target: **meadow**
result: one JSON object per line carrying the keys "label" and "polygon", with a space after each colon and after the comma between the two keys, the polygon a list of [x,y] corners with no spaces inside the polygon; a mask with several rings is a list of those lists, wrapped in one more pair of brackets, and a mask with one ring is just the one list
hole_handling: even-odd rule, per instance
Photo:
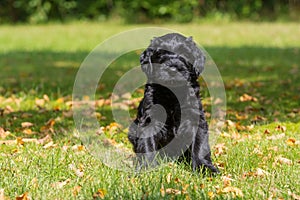
{"label": "meadow", "polygon": [[[0,200],[17,198],[22,199],[300,199],[300,38],[300,27],[298,23],[206,22],[186,24],[151,25],[130,25],[108,22],[103,23],[83,22],[76,23],[36,25],[0,25]],[[176,30],[186,35],[191,35],[210,55],[218,67],[225,85],[227,104],[226,120],[220,135],[212,148],[213,160],[220,170],[222,175],[214,177],[193,172],[188,166],[174,162],[169,163],[149,172],[136,174],[112,169],[90,154],[78,137],[74,124],[72,113],[72,92],[77,70],[90,51],[103,41],[113,35],[123,31],[150,26],[158,26]],[[113,63],[97,90],[97,99],[102,101],[95,110],[108,144],[130,149],[130,145],[126,137],[127,128],[115,123],[111,113],[110,100],[112,89],[122,74],[138,64],[139,58],[138,52],[132,52],[120,58]],[[210,114],[211,102],[205,83],[201,80],[201,92],[208,119]],[[136,110],[137,100],[143,95],[140,89],[129,99],[132,118]]]}

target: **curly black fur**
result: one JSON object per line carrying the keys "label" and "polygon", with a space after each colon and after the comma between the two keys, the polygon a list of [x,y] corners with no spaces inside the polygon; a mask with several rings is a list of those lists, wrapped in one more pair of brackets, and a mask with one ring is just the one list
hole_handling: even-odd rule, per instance
{"label": "curly black fur", "polygon": [[202,169],[208,169],[212,172],[218,172],[218,169],[213,166],[211,159],[211,155],[208,140],[208,127],[201,104],[199,91],[200,89],[197,79],[203,70],[205,61],[204,53],[196,46],[191,37],[187,38],[177,33],[172,33],[156,38],[154,38],[148,48],[141,54],[140,59],[141,66],[146,75],[148,80],[145,86],[144,97],[140,103],[138,109],[137,117],[130,126],[128,138],[133,145],[133,150],[137,155],[139,167],[145,167],[156,164],[156,159],[157,154],[175,158],[180,153],[180,158],[192,163],[193,170]]}

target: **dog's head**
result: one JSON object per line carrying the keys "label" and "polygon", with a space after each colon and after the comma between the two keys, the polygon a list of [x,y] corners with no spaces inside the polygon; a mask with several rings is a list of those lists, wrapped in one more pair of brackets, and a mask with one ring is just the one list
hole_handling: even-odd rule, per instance
{"label": "dog's head", "polygon": [[193,41],[191,37],[187,38],[184,36],[177,33],[172,33],[160,37],[154,38],[148,48],[141,54],[140,58],[140,62],[143,70],[146,74],[149,82],[157,83],[161,83],[167,85],[176,85],[197,80],[198,76],[200,75],[204,68],[205,60],[205,56],[203,52],[199,49]]}

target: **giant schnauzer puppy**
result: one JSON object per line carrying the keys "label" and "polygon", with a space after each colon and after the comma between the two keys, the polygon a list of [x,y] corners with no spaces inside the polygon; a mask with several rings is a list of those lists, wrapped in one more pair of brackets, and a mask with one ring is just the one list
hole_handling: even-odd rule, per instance
{"label": "giant schnauzer puppy", "polygon": [[148,48],[141,54],[140,59],[141,66],[143,71],[147,77],[147,81],[143,98],[139,105],[138,110],[137,117],[129,128],[129,133],[128,138],[133,145],[133,149],[137,156],[137,165],[138,169],[152,165],[156,165],[158,156],[173,158],[186,161],[192,164],[193,170],[203,170],[208,169],[214,173],[219,173],[218,169],[212,164],[211,155],[208,139],[208,127],[200,99],[199,89],[200,89],[197,79],[203,70],[205,62],[205,54],[196,46],[191,37],[187,38],[182,35],[175,33],[171,33],[160,37],[154,38]]}

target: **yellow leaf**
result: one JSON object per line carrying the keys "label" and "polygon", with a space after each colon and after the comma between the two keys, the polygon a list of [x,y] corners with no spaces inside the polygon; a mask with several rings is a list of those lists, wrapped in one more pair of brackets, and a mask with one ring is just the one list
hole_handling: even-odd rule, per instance
{"label": "yellow leaf", "polygon": [[210,192],[209,190],[208,195],[210,199],[213,199],[215,195],[214,194],[211,190]]}
{"label": "yellow leaf", "polygon": [[24,143],[23,139],[21,137],[17,137],[16,140],[17,144],[19,145],[23,145]]}
{"label": "yellow leaf", "polygon": [[104,198],[106,194],[106,190],[102,189],[98,189],[98,190],[93,196],[94,199],[97,199],[95,198],[100,197],[101,199],[105,199]]}
{"label": "yellow leaf", "polygon": [[80,191],[82,187],[77,185],[76,187],[75,185],[72,192],[74,196],[77,196]]}
{"label": "yellow leaf", "polygon": [[293,138],[288,138],[290,139],[286,140],[286,143],[290,146],[295,146],[296,142],[297,141]]}
{"label": "yellow leaf", "polygon": [[49,102],[49,98],[48,95],[44,94],[43,97],[43,99],[47,102]]}
{"label": "yellow leaf", "polygon": [[17,197],[16,196],[16,200],[29,200],[28,196],[28,192],[25,192],[25,193]]}
{"label": "yellow leaf", "polygon": [[253,101],[253,102],[257,102],[258,101],[256,97],[253,97],[247,94],[242,94],[244,95],[240,96],[239,100],[242,102]]}
{"label": "yellow leaf", "polygon": [[32,129],[27,128],[22,131],[22,132],[27,135],[31,135],[36,133],[31,130]]}

